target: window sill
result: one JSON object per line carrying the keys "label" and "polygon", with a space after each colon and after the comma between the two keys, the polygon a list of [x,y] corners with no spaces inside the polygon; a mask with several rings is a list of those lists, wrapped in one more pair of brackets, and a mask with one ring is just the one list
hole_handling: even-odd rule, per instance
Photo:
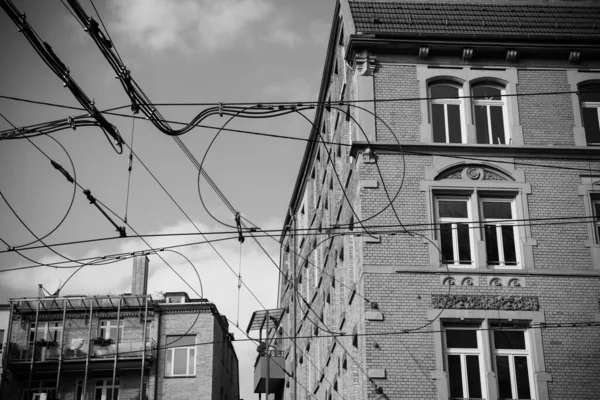
{"label": "window sill", "polygon": [[169,376],[165,375],[165,379],[171,379],[192,378],[196,378],[196,375],[187,375]]}

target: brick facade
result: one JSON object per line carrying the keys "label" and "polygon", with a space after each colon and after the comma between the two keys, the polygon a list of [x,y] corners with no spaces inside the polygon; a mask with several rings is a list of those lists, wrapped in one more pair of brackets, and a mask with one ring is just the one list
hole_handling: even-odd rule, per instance
{"label": "brick facade", "polygon": [[[600,182],[600,152],[585,142],[577,92],[580,82],[600,80],[598,39],[593,39],[586,57],[569,62],[569,49],[577,47],[579,38],[561,38],[559,32],[536,40],[553,42],[555,50],[531,50],[532,43],[506,42],[486,29],[493,47],[457,33],[434,36],[448,27],[415,25],[416,29],[431,29],[431,42],[417,34],[410,42],[410,32],[404,32],[407,19],[427,18],[414,13],[423,3],[358,6],[341,0],[336,9],[319,98],[326,104],[317,110],[315,140],[326,138],[331,143],[309,143],[290,206],[296,218],[287,217],[278,304],[286,310],[277,347],[286,353],[285,368],[289,374],[281,398],[292,399],[295,386],[298,399],[447,399],[462,381],[450,373],[447,329],[476,329],[481,397],[488,399],[515,396],[517,390],[500,369],[501,351],[492,344],[504,329],[524,336],[528,343],[519,357],[527,361],[526,382],[517,389],[535,399],[596,399],[600,372],[600,238],[593,232],[591,201],[597,198],[595,182]],[[469,233],[471,258],[468,264],[451,265],[441,257],[442,239],[436,202],[444,196],[463,199],[475,213],[486,199],[511,204],[516,254],[513,265],[494,262],[490,237],[479,219],[470,215]],[[452,82],[460,91],[462,143],[433,143],[429,89],[431,82]],[[492,82],[503,88],[503,128],[509,139],[504,143],[478,144],[473,109],[479,100],[469,95],[471,87]],[[375,119],[369,115],[369,102],[352,104],[352,100],[374,100]],[[597,3],[589,9],[572,8],[573,12],[598,13]],[[494,13],[494,6],[473,9],[475,13]],[[297,309],[297,331],[293,332],[293,307]],[[297,338],[298,360],[293,358],[294,334]],[[509,26],[529,28],[515,19]],[[394,36],[392,26],[404,35]]]}

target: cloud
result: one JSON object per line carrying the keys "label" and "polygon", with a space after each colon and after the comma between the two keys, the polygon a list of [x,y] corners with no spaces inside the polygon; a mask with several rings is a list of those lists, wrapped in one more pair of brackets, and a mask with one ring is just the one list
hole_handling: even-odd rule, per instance
{"label": "cloud", "polygon": [[261,38],[266,41],[271,43],[284,45],[291,48],[302,42],[302,37],[289,27],[291,18],[288,14],[285,16],[280,16],[270,24],[269,24],[267,33],[261,35]]}
{"label": "cloud", "polygon": [[263,90],[263,94],[267,101],[308,101],[316,99],[317,95],[312,89],[310,84],[304,79],[296,77],[285,77],[285,78],[274,82],[265,86]]}
{"label": "cloud", "polygon": [[313,41],[315,43],[324,47],[326,46],[329,38],[331,26],[331,24],[320,21],[312,21],[309,26],[309,35]]}
{"label": "cloud", "polygon": [[[212,52],[231,47],[239,42],[250,44],[256,39],[293,47],[301,38],[287,26],[289,20],[279,18],[267,25],[260,23],[271,18],[275,11],[274,3],[267,0],[148,0],[113,0],[116,19],[112,25],[116,32],[133,44],[156,51],[171,49],[187,52],[197,48]],[[261,31],[267,29],[266,33]]]}

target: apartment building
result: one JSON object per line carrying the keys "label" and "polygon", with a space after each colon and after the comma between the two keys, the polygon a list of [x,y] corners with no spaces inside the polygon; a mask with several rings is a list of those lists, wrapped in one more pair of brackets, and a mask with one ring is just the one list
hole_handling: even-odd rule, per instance
{"label": "apartment building", "polygon": [[134,260],[132,294],[85,296],[60,296],[10,299],[10,322],[7,332],[7,342],[3,364],[5,370],[0,396],[4,400],[49,400],[188,399],[239,400],[238,361],[232,343],[233,336],[228,331],[228,321],[207,299],[190,299],[185,292],[168,292],[156,300],[147,294],[148,259],[143,255]]}
{"label": "apartment building", "polygon": [[285,374],[278,395],[286,399],[454,399],[458,398],[511,399],[596,399],[600,390],[600,65],[600,4],[596,1],[513,1],[491,2],[467,1],[337,1],[322,78],[315,122],[301,165],[284,227],[278,307],[284,310],[279,329],[271,332],[271,344],[280,351]]}

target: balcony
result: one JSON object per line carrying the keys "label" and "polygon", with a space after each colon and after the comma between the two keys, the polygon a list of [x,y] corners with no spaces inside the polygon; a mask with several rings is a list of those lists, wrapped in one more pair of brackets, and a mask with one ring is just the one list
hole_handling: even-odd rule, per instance
{"label": "balcony", "polygon": [[[8,362],[13,369],[28,365],[33,361],[37,364],[43,364],[47,370],[56,369],[61,358],[64,369],[79,370],[83,368],[89,355],[89,369],[113,363],[116,355],[120,366],[140,364],[144,355],[144,344],[142,340],[136,339],[123,339],[117,343],[100,343],[92,338],[91,344],[87,339],[72,339],[64,343],[62,350],[58,344],[41,341],[35,342],[10,343],[8,351]],[[153,340],[146,342],[146,349],[145,356],[146,360],[154,360],[156,353],[156,345]],[[39,366],[38,368],[44,368],[44,366]]]}
{"label": "balcony", "polygon": [[[269,377],[268,381],[269,393],[281,393],[285,379],[285,375],[284,371],[285,361],[283,351],[275,350],[270,350],[268,357],[265,355],[258,355],[255,365],[254,378],[254,393],[266,393],[267,385],[267,376]],[[267,369],[269,370],[267,374]]]}

